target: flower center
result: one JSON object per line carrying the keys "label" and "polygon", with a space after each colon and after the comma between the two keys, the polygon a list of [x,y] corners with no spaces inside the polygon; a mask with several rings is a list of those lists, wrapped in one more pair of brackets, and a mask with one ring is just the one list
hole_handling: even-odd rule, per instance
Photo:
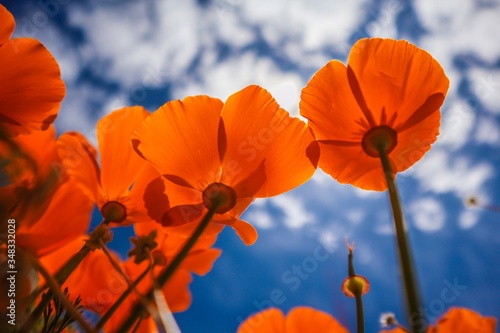
{"label": "flower center", "polygon": [[101,213],[105,220],[118,223],[122,222],[126,219],[127,215],[126,211],[126,207],[122,204],[116,201],[108,201],[103,205],[101,209]]}
{"label": "flower center", "polygon": [[397,143],[397,132],[390,127],[385,125],[381,125],[373,128],[368,131],[364,136],[362,141],[362,145],[363,149],[367,155],[374,157],[380,157],[379,151],[384,150],[388,154],[396,147]]}
{"label": "flower center", "polygon": [[216,214],[223,214],[229,211],[235,206],[236,202],[236,193],[232,188],[221,183],[212,183],[204,190],[202,195],[203,203],[206,208],[210,210],[213,205],[217,205]]}

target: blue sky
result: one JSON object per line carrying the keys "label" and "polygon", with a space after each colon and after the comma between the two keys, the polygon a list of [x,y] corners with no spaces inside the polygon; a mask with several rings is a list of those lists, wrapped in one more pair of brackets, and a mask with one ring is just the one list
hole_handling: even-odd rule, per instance
{"label": "blue sky", "polygon": [[[359,38],[375,36],[407,39],[431,53],[442,65],[450,79],[450,90],[443,106],[441,134],[429,153],[414,166],[397,177],[408,223],[426,311],[431,322],[451,306],[466,306],[485,315],[500,316],[500,213],[464,206],[463,201],[472,194],[485,204],[500,204],[500,2],[496,0],[423,0],[285,1],[240,0],[190,1],[49,0],[33,1],[9,0],[0,2],[13,12],[17,22],[15,35],[35,37],[44,43],[60,64],[67,91],[56,125],[59,131],[78,130],[94,142],[96,120],[120,106],[140,104],[152,111],[169,100],[196,94],[206,94],[223,99],[249,84],[258,84],[268,89],[285,109],[297,117],[300,91],[315,72],[333,57],[344,61],[352,44]],[[234,333],[240,321],[272,302],[285,311],[297,305],[311,306],[332,314],[353,332],[355,328],[355,302],[341,294],[340,285],[347,273],[347,258],[344,237],[356,243],[355,261],[357,272],[371,280],[371,291],[365,298],[367,332],[377,332],[380,313],[391,311],[403,318],[395,243],[387,195],[383,193],[361,191],[349,185],[341,185],[319,170],[308,183],[279,197],[255,201],[243,217],[258,228],[259,239],[255,245],[247,248],[229,227],[222,232],[216,245],[223,253],[207,277],[196,277],[192,285],[193,303],[188,311],[175,315],[183,332]],[[114,247],[126,253],[130,230],[116,230]],[[446,288],[455,292],[453,301],[441,297]]]}

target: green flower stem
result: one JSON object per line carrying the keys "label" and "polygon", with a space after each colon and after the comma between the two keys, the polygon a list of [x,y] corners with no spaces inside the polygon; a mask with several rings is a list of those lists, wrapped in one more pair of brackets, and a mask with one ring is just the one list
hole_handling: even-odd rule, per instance
{"label": "green flower stem", "polygon": [[355,296],[356,305],[357,325],[357,333],[364,333],[364,313],[363,306],[362,297],[361,293],[356,293]]}
{"label": "green flower stem", "polygon": [[[356,303],[357,328],[357,333],[364,333],[364,312],[362,298],[362,289],[358,287],[353,294],[354,294]],[[348,275],[351,279],[355,279],[356,277],[353,260],[353,256],[354,242],[351,248],[348,244],[347,245],[349,250],[348,259]],[[347,239],[346,242],[347,243]]]}
{"label": "green flower stem", "polygon": [[[92,249],[86,244],[84,244],[81,249],[68,260],[65,264],[56,274],[53,280],[57,281],[59,285],[63,285],[64,283],[70,275],[78,266],[88,254]],[[49,290],[42,298],[39,303],[34,309],[22,327],[21,326],[20,332],[30,332],[32,328],[35,324],[37,320],[41,317],[46,306],[47,306],[54,296],[53,290]],[[109,224],[109,221],[104,220],[100,225],[105,225]],[[38,291],[34,291],[31,295],[35,295],[35,298],[39,293]]]}
{"label": "green flower stem", "polygon": [[91,326],[87,323],[73,305],[64,294],[61,290],[61,286],[39,262],[36,258],[31,258],[31,261],[36,270],[45,278],[50,289],[59,299],[61,303],[65,309],[71,316],[74,319],[78,322],[83,330],[88,333],[93,333],[95,332]]}
{"label": "green flower stem", "polygon": [[426,331],[426,321],[423,314],[420,310],[421,301],[418,290],[417,280],[412,259],[407,228],[403,216],[402,208],[389,159],[386,149],[382,148],[378,150],[387,184],[394,220],[395,229],[404,285],[404,289],[408,318],[410,325],[410,329],[412,333],[422,332]]}
{"label": "green flower stem", "polygon": [[[220,205],[214,204],[207,213],[202,220],[193,233],[173,260],[160,275],[158,279],[158,286],[161,288],[169,279],[177,269],[193,247],[210,222],[216,211],[219,206]],[[133,325],[139,316],[143,315],[144,306],[141,302],[137,302],[132,309],[131,314],[121,326],[118,332],[127,332]],[[150,300],[153,299],[155,289],[152,287],[145,297]]]}
{"label": "green flower stem", "polygon": [[134,281],[130,285],[107,311],[104,315],[100,318],[95,327],[95,331],[100,331],[115,312],[118,308],[128,296],[136,287],[145,276],[150,272],[151,266],[147,266],[149,267]]}

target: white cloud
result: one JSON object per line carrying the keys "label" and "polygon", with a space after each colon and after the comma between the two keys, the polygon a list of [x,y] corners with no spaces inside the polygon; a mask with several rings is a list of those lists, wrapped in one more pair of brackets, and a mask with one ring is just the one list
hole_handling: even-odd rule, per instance
{"label": "white cloud", "polygon": [[249,210],[246,214],[245,219],[249,221],[252,224],[259,228],[264,229],[268,229],[272,228],[276,226],[270,213],[265,210],[261,209],[254,209],[256,208]]}
{"label": "white cloud", "polygon": [[412,2],[420,21],[429,32],[422,41],[424,46],[434,55],[439,54],[438,60],[447,62],[446,69],[451,61],[453,56],[457,54],[472,54],[490,63],[494,63],[497,60],[500,53],[500,44],[491,42],[500,39],[500,31],[497,27],[498,18],[500,14],[500,7],[498,2],[491,2],[491,6],[486,6],[483,8],[477,8],[475,2],[467,0],[447,0],[438,2],[431,0],[421,0]]}
{"label": "white cloud", "polygon": [[421,230],[427,232],[435,232],[441,230],[444,226],[446,219],[446,215],[445,210],[442,204],[437,200],[428,196],[414,201],[410,204],[409,211],[413,222],[416,227]]}
{"label": "white cloud", "polygon": [[475,114],[467,102],[461,99],[453,99],[448,102],[448,108],[443,113],[441,131],[437,144],[445,146],[454,150],[461,148],[470,141],[470,134],[475,122],[476,115]]}
{"label": "white cloud", "polygon": [[468,71],[468,77],[471,82],[471,87],[472,91],[486,109],[495,114],[500,114],[500,70],[480,68],[475,67]]}
{"label": "white cloud", "polygon": [[346,42],[353,30],[357,27],[364,17],[367,1],[331,2],[319,0],[314,0],[305,2],[298,0],[278,0],[274,1],[257,0],[242,2],[241,11],[248,22],[262,27],[266,40],[273,44],[283,41],[283,37],[289,37],[291,43],[301,45],[303,50],[307,51],[324,47],[325,45],[336,46]]}
{"label": "white cloud", "polygon": [[488,117],[480,117],[475,133],[475,140],[479,143],[489,144],[495,146],[500,146],[500,129],[498,125],[495,120]]}
{"label": "white cloud", "polygon": [[254,52],[247,52],[243,54],[235,56],[223,62],[214,62],[209,65],[199,77],[186,78],[185,84],[175,86],[173,92],[179,99],[183,96],[190,95],[205,94],[225,100],[232,94],[250,84],[257,84],[269,90],[279,104],[293,115],[298,117],[298,104],[300,93],[300,89],[305,83],[298,73],[281,71],[273,61],[269,58],[261,57]]}
{"label": "white cloud", "polygon": [[366,215],[366,213],[360,210],[349,210],[348,212],[347,210],[346,216],[347,218],[351,223],[356,225],[361,223]]}
{"label": "white cloud", "polygon": [[287,227],[294,229],[298,229],[303,227],[308,224],[314,224],[314,215],[308,211],[304,206],[302,199],[293,196],[289,194],[283,194],[276,197],[270,199],[271,203],[282,210],[285,216],[284,218],[284,222]]}
{"label": "white cloud", "polygon": [[479,220],[480,215],[477,209],[470,209],[464,210],[460,213],[458,223],[461,229],[469,229],[475,226]]}
{"label": "white cloud", "polygon": [[484,162],[474,162],[462,156],[453,156],[441,149],[433,149],[420,161],[412,169],[412,175],[419,180],[424,190],[431,191],[437,193],[446,193],[453,192],[458,198],[463,198],[471,193],[478,193],[489,179],[494,176],[494,170],[490,163]]}

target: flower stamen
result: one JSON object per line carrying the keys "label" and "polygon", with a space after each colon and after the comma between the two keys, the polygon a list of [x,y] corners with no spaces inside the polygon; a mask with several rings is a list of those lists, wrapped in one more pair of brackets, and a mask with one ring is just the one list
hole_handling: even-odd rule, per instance
{"label": "flower stamen", "polygon": [[213,205],[217,205],[216,214],[223,214],[229,211],[235,206],[236,202],[236,194],[234,190],[230,187],[221,183],[216,182],[207,186],[202,195],[203,203],[206,208],[210,210]]}
{"label": "flower stamen", "polygon": [[380,156],[379,152],[381,149],[386,151],[387,155],[396,147],[397,143],[397,132],[390,127],[385,125],[381,125],[373,128],[368,131],[364,136],[362,142],[362,147],[366,154],[372,157],[378,157]]}

